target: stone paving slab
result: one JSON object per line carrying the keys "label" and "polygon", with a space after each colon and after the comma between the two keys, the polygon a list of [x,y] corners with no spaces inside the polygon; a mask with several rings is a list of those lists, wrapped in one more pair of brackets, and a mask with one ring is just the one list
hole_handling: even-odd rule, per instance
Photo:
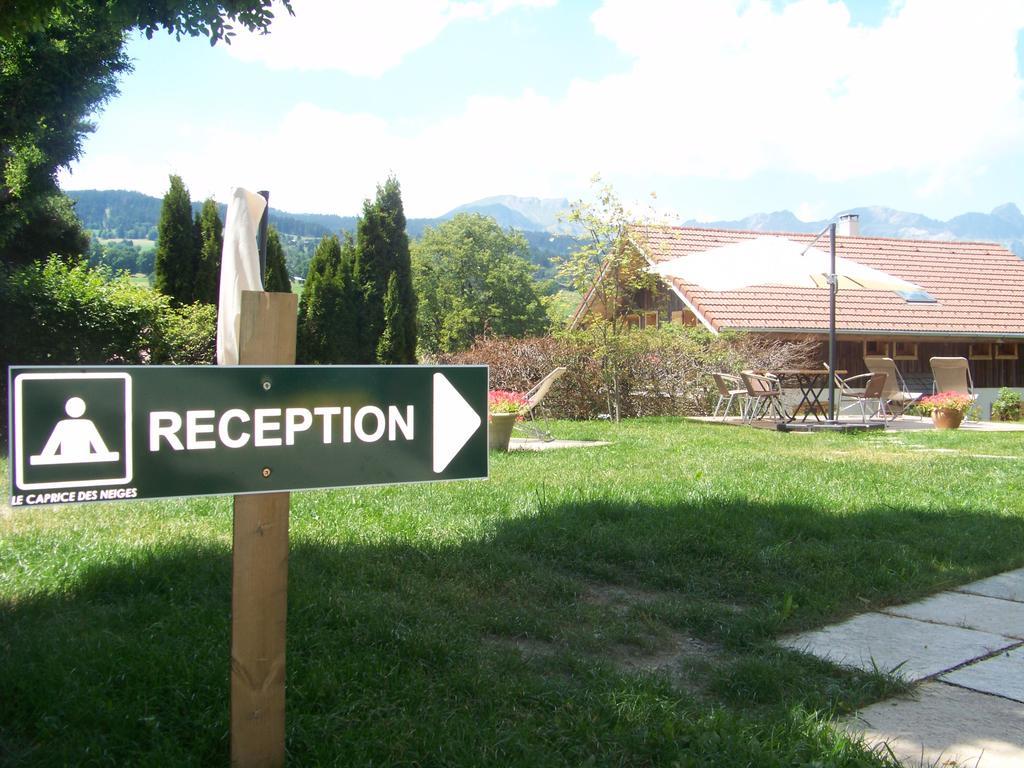
{"label": "stone paving slab", "polygon": [[910,604],[885,608],[882,612],[886,614],[989,632],[1018,639],[1024,639],[1024,603],[960,592],[944,592],[927,599]]}
{"label": "stone paving slab", "polygon": [[[1019,647],[945,674],[939,679],[977,691],[1007,698],[1024,704],[1024,647]],[[1024,759],[1020,765],[1024,766]]]}
{"label": "stone paving slab", "polygon": [[886,741],[899,759],[906,765],[967,766],[981,768],[1019,768],[1024,765],[1024,704],[959,688],[939,682],[928,682],[919,687],[916,698],[900,698],[883,701],[862,710],[841,724],[849,731],[861,734],[871,743]]}
{"label": "stone paving slab", "polygon": [[1016,645],[1019,641],[993,633],[929,623],[880,613],[867,613],[855,617],[843,623],[788,637],[780,641],[781,645],[809,653],[836,663],[869,671],[893,672],[909,680],[917,680],[937,674],[1001,649]]}
{"label": "stone paving slab", "polygon": [[956,588],[956,591],[993,597],[1020,602],[1024,602],[1024,569],[1019,569],[1001,574]]}

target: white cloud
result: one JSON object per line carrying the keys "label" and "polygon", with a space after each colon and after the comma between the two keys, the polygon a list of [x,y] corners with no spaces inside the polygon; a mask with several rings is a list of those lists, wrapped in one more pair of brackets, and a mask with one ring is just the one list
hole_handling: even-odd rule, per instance
{"label": "white cloud", "polygon": [[227,50],[242,61],[259,62],[277,70],[337,70],[356,76],[377,77],[398,66],[406,55],[433,42],[447,26],[461,19],[481,19],[496,15],[517,7],[550,5],[555,0],[370,0],[294,0],[295,17],[279,10],[269,35],[240,32]]}
{"label": "white cloud", "polygon": [[[766,0],[608,0],[592,17],[594,28],[632,58],[628,70],[597,80],[576,79],[557,99],[526,90],[514,98],[475,96],[456,113],[429,122],[391,121],[369,114],[343,114],[302,103],[260,134],[212,128],[173,158],[173,169],[190,181],[194,198],[215,188],[224,179],[271,188],[277,206],[292,211],[354,212],[389,171],[397,174],[410,215],[435,215],[468,200],[500,193],[546,196],[580,192],[596,170],[618,185],[628,182],[644,192],[659,188],[659,180],[746,180],[757,174],[788,173],[830,184],[895,172],[913,180],[920,193],[935,195],[950,186],[970,182],[1003,151],[1024,151],[1024,109],[1016,51],[1017,37],[1024,24],[1024,3],[1014,0],[967,4],[957,0],[905,0],[876,27],[854,25],[843,2],[796,0],[778,11]],[[363,23],[385,24],[400,37],[388,41],[366,73],[377,72],[438,33],[453,17],[498,13],[519,0],[461,3],[413,0],[404,8],[422,23],[391,24],[398,0]],[[359,34],[328,35],[328,16],[337,21],[354,12],[348,2],[318,7],[321,19],[297,6],[304,33],[336,39],[333,65],[356,69],[359,56],[340,50],[347,41],[369,48]],[[92,186],[101,186],[94,176],[112,169],[132,167],[130,159],[87,156],[80,167]],[[133,165],[131,177],[159,179],[159,189],[166,189],[167,162],[161,160],[159,173],[144,160]],[[261,157],[258,180],[244,181],[253,171],[252,157]],[[299,40],[283,34],[282,51],[293,50]],[[829,203],[821,200],[800,209],[808,215]]]}

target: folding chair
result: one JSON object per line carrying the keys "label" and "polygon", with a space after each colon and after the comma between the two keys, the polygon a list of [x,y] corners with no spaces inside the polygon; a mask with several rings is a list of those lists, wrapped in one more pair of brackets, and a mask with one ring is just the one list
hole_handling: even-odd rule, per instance
{"label": "folding chair", "polygon": [[743,400],[748,393],[741,378],[733,375],[722,373],[711,373],[716,384],[719,394],[712,416],[713,418],[718,416],[719,409],[725,400],[725,407],[722,413],[722,418],[724,422],[728,415],[730,408],[735,399],[737,403],[740,417],[744,416],[744,405]]}
{"label": "folding chair", "polygon": [[526,393],[526,403],[519,409],[519,415],[522,420],[516,423],[515,430],[528,436],[528,438],[549,442],[554,439],[553,435],[539,426],[537,422],[535,413],[537,408],[545,398],[552,386],[566,371],[566,367],[557,367]]}
{"label": "folding chair", "polygon": [[975,391],[968,361],[965,357],[931,357],[930,364],[933,375],[933,394],[944,392],[955,392],[968,395],[973,401],[977,401],[978,395]]}

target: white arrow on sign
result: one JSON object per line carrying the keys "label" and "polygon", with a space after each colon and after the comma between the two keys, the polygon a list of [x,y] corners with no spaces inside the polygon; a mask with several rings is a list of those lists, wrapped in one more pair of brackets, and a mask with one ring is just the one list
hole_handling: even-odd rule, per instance
{"label": "white arrow on sign", "polygon": [[442,472],[481,425],[481,417],[453,386],[443,374],[436,372],[433,376],[433,472],[438,473]]}

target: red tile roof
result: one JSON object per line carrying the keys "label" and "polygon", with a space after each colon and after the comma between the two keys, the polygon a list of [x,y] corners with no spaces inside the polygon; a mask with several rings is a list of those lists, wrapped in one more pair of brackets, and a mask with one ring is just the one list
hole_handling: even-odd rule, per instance
{"label": "red tile roof", "polygon": [[[929,336],[991,336],[1024,337],[1024,261],[1000,245],[980,242],[955,242],[836,236],[836,254],[923,286],[937,303],[910,302],[889,291],[842,289],[837,293],[837,330],[848,333],[893,333]],[[828,332],[828,291],[823,289],[773,286],[752,287],[728,291],[712,291],[675,279],[669,281],[716,330],[731,329]],[[805,243],[813,241],[814,234],[755,232],[647,225],[633,229],[632,238],[654,264],[746,239],[774,235]],[[827,234],[816,245],[828,251]]]}

